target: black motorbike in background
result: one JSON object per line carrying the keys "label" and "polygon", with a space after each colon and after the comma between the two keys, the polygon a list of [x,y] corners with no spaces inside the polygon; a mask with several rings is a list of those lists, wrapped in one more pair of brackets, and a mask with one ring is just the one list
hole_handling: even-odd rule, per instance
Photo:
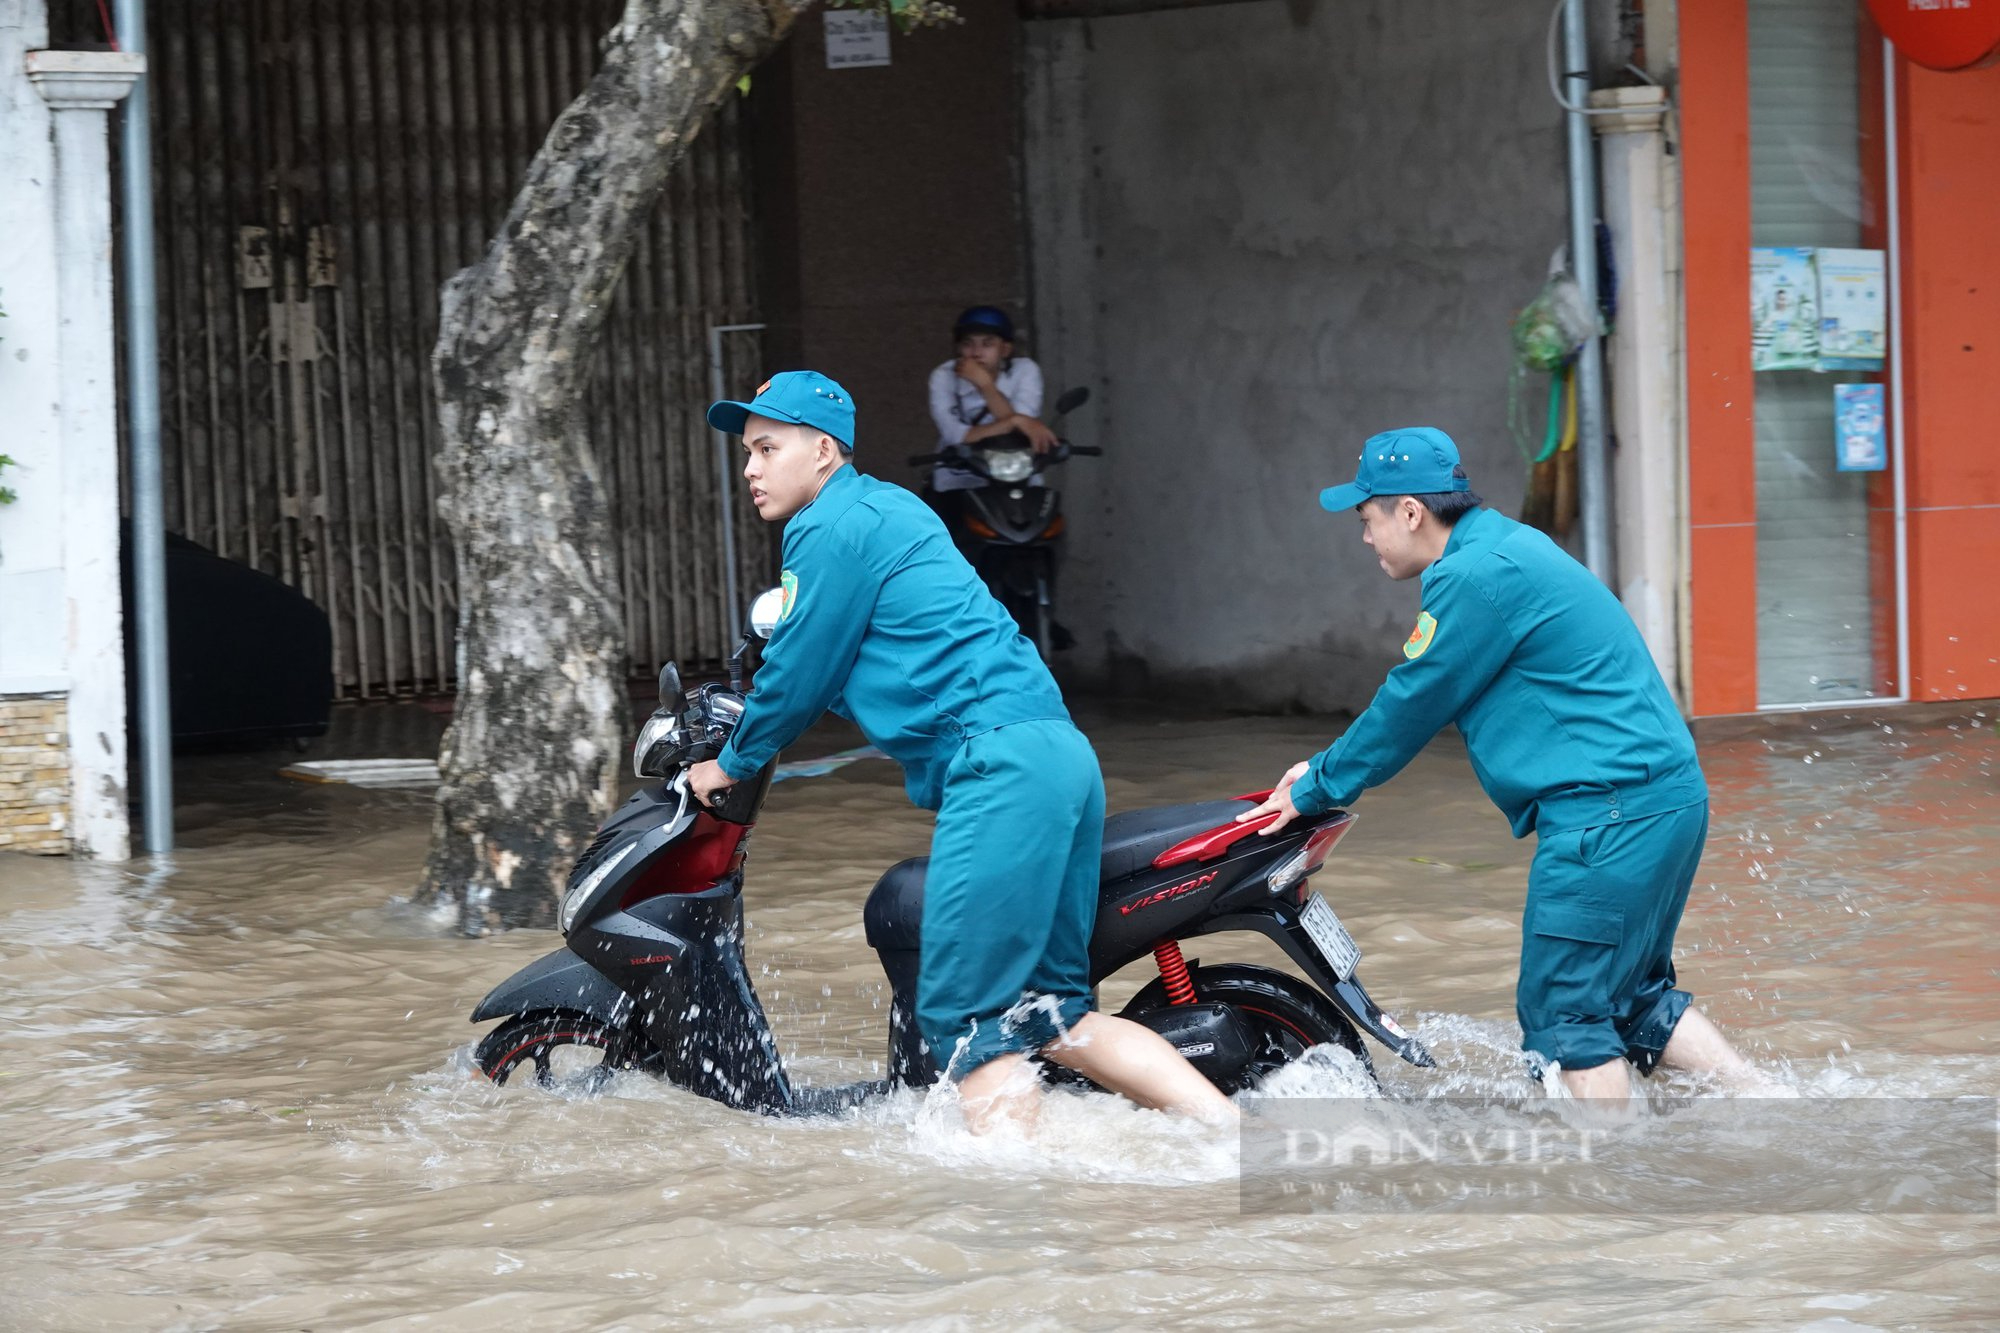
{"label": "black motorbike in background", "polygon": [[[1025,437],[1017,433],[985,440],[962,449],[909,456],[909,465],[923,467],[944,464],[975,474],[981,485],[938,495],[954,537],[996,599],[1004,605],[1045,662],[1051,660],[1061,634],[1055,618],[1055,590],[1060,545],[1066,525],[1056,488],[1032,484],[1046,469],[1078,456],[1102,456],[1102,448],[1071,445],[1065,439],[1047,453],[1035,454]],[[1077,386],[1058,397],[1052,420],[1057,420],[1089,400],[1089,389]]]}
{"label": "black motorbike in background", "polygon": [[[866,933],[891,984],[887,1079],[821,1088],[795,1086],[786,1070],[745,961],[743,899],[749,838],[772,779],[772,766],[727,791],[712,810],[697,803],[685,784],[688,768],[721,752],[745,710],[741,662],[754,634],[768,638],[782,603],[776,590],[759,597],[727,682],[684,690],[673,663],[661,671],[659,707],[642,729],[633,753],[638,775],[651,780],[605,823],[571,870],[558,918],[566,944],[502,982],[476,1006],[472,1021],[503,1020],[478,1043],[474,1059],[497,1084],[524,1073],[546,1086],[592,1090],[621,1068],[643,1071],[728,1106],[784,1115],[832,1112],[897,1087],[922,1087],[937,1080],[941,1061],[915,1030],[914,1012],[927,858],[905,860],[882,875],[863,909]],[[1114,814],[1105,824],[1098,912],[1091,944],[1092,984],[1149,955],[1159,971],[1119,1013],[1162,1034],[1223,1092],[1248,1089],[1318,1045],[1342,1046],[1373,1072],[1361,1032],[1416,1066],[1433,1063],[1423,1046],[1372,1001],[1355,973],[1361,952],[1310,879],[1354,824],[1346,811],[1302,820],[1268,839],[1234,820],[1265,794]],[[1206,966],[1183,955],[1183,941],[1224,932],[1252,932],[1276,943],[1303,975],[1255,965]]]}

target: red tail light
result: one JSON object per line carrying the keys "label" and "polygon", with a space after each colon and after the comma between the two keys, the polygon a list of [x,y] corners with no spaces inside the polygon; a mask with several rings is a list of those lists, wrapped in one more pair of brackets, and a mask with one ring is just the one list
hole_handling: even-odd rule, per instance
{"label": "red tail light", "polygon": [[1271,872],[1268,881],[1272,894],[1281,894],[1294,889],[1299,903],[1305,902],[1307,880],[1316,871],[1321,868],[1331,851],[1353,826],[1355,817],[1343,812],[1335,821],[1315,831],[1295,854]]}

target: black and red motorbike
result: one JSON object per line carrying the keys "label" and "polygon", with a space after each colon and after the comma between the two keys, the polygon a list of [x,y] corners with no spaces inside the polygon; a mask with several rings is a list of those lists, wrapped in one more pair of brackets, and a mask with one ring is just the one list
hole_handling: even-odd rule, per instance
{"label": "black and red motorbike", "polygon": [[[951,450],[909,456],[909,465],[928,468],[942,463],[973,475],[978,484],[932,497],[962,553],[1046,662],[1071,639],[1056,619],[1056,584],[1066,523],[1059,491],[1043,482],[1043,472],[1076,457],[1103,455],[1102,448],[1072,444],[1063,438],[1049,452],[1035,453],[1025,435],[1015,432]],[[1078,386],[1059,396],[1050,421],[1057,421],[1090,399],[1090,390]]]}
{"label": "black and red motorbike", "polygon": [[[510,977],[478,1004],[471,1021],[505,1020],[478,1043],[474,1060],[497,1083],[526,1072],[542,1084],[590,1091],[621,1069],[641,1070],[726,1105],[777,1115],[837,1111],[878,1093],[935,1082],[940,1062],[915,1030],[914,1006],[927,859],[905,860],[882,875],[865,904],[866,934],[891,984],[887,1079],[829,1087],[798,1087],[791,1082],[745,963],[743,897],[749,836],[772,780],[771,767],[729,790],[711,811],[694,800],[685,783],[688,768],[721,752],[743,713],[742,659],[754,636],[768,637],[780,604],[776,591],[759,598],[728,680],[686,691],[672,663],[660,675],[660,704],[634,745],[636,773],[651,780],[606,822],[572,869],[558,919],[567,944]],[[1159,973],[1119,1012],[1159,1032],[1224,1092],[1243,1091],[1319,1045],[1342,1046],[1372,1071],[1362,1032],[1410,1063],[1429,1067],[1430,1054],[1370,999],[1355,973],[1361,951],[1310,880],[1354,823],[1346,811],[1300,821],[1268,839],[1234,818],[1262,799],[1259,794],[1115,814],[1105,823],[1099,907],[1090,953],[1093,984],[1150,954]],[[1238,930],[1274,941],[1304,975],[1251,965],[1205,966],[1183,955],[1183,941]]]}

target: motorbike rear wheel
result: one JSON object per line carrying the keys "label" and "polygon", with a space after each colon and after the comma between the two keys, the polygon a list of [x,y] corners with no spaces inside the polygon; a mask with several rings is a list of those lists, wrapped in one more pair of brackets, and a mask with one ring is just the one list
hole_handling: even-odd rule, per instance
{"label": "motorbike rear wheel", "polygon": [[[1255,1086],[1317,1045],[1339,1045],[1354,1056],[1372,1081],[1375,1068],[1355,1027],[1323,994],[1306,982],[1287,973],[1259,966],[1227,964],[1207,967],[1189,965],[1197,1003],[1222,1003],[1234,1008],[1257,1035],[1259,1048],[1242,1075],[1220,1090],[1229,1095]],[[1125,1016],[1169,1004],[1163,980],[1156,978],[1134,996],[1123,1012]]]}
{"label": "motorbike rear wheel", "polygon": [[584,1093],[600,1092],[617,1070],[635,1067],[630,1034],[585,1014],[565,1009],[528,1012],[506,1021],[483,1038],[474,1052],[474,1061],[492,1082],[503,1085],[525,1066],[538,1086],[554,1091]]}

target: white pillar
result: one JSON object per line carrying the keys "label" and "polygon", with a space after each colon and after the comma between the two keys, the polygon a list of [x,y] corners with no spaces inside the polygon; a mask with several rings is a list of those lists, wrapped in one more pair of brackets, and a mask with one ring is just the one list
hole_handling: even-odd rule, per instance
{"label": "white pillar", "polygon": [[64,600],[69,674],[68,714],[71,774],[70,837],[76,852],[114,861],[129,858],[125,698],[119,554],[118,406],[112,293],[111,210],[106,113],[125,95],[144,68],[143,56],[101,52],[33,51],[26,54],[27,74],[53,112],[56,159],[57,295],[60,325],[59,368],[55,386],[61,419]]}
{"label": "white pillar", "polygon": [[1591,117],[1599,134],[1603,209],[1612,235],[1619,282],[1618,312],[1609,345],[1613,428],[1617,444],[1613,485],[1618,593],[1645,640],[1660,672],[1685,707],[1687,702],[1680,677],[1679,536],[1685,513],[1681,492],[1679,401],[1677,390],[1679,251],[1669,240],[1677,219],[1663,135],[1667,96],[1660,87],[1605,90],[1591,95],[1594,107],[1620,112]]}

